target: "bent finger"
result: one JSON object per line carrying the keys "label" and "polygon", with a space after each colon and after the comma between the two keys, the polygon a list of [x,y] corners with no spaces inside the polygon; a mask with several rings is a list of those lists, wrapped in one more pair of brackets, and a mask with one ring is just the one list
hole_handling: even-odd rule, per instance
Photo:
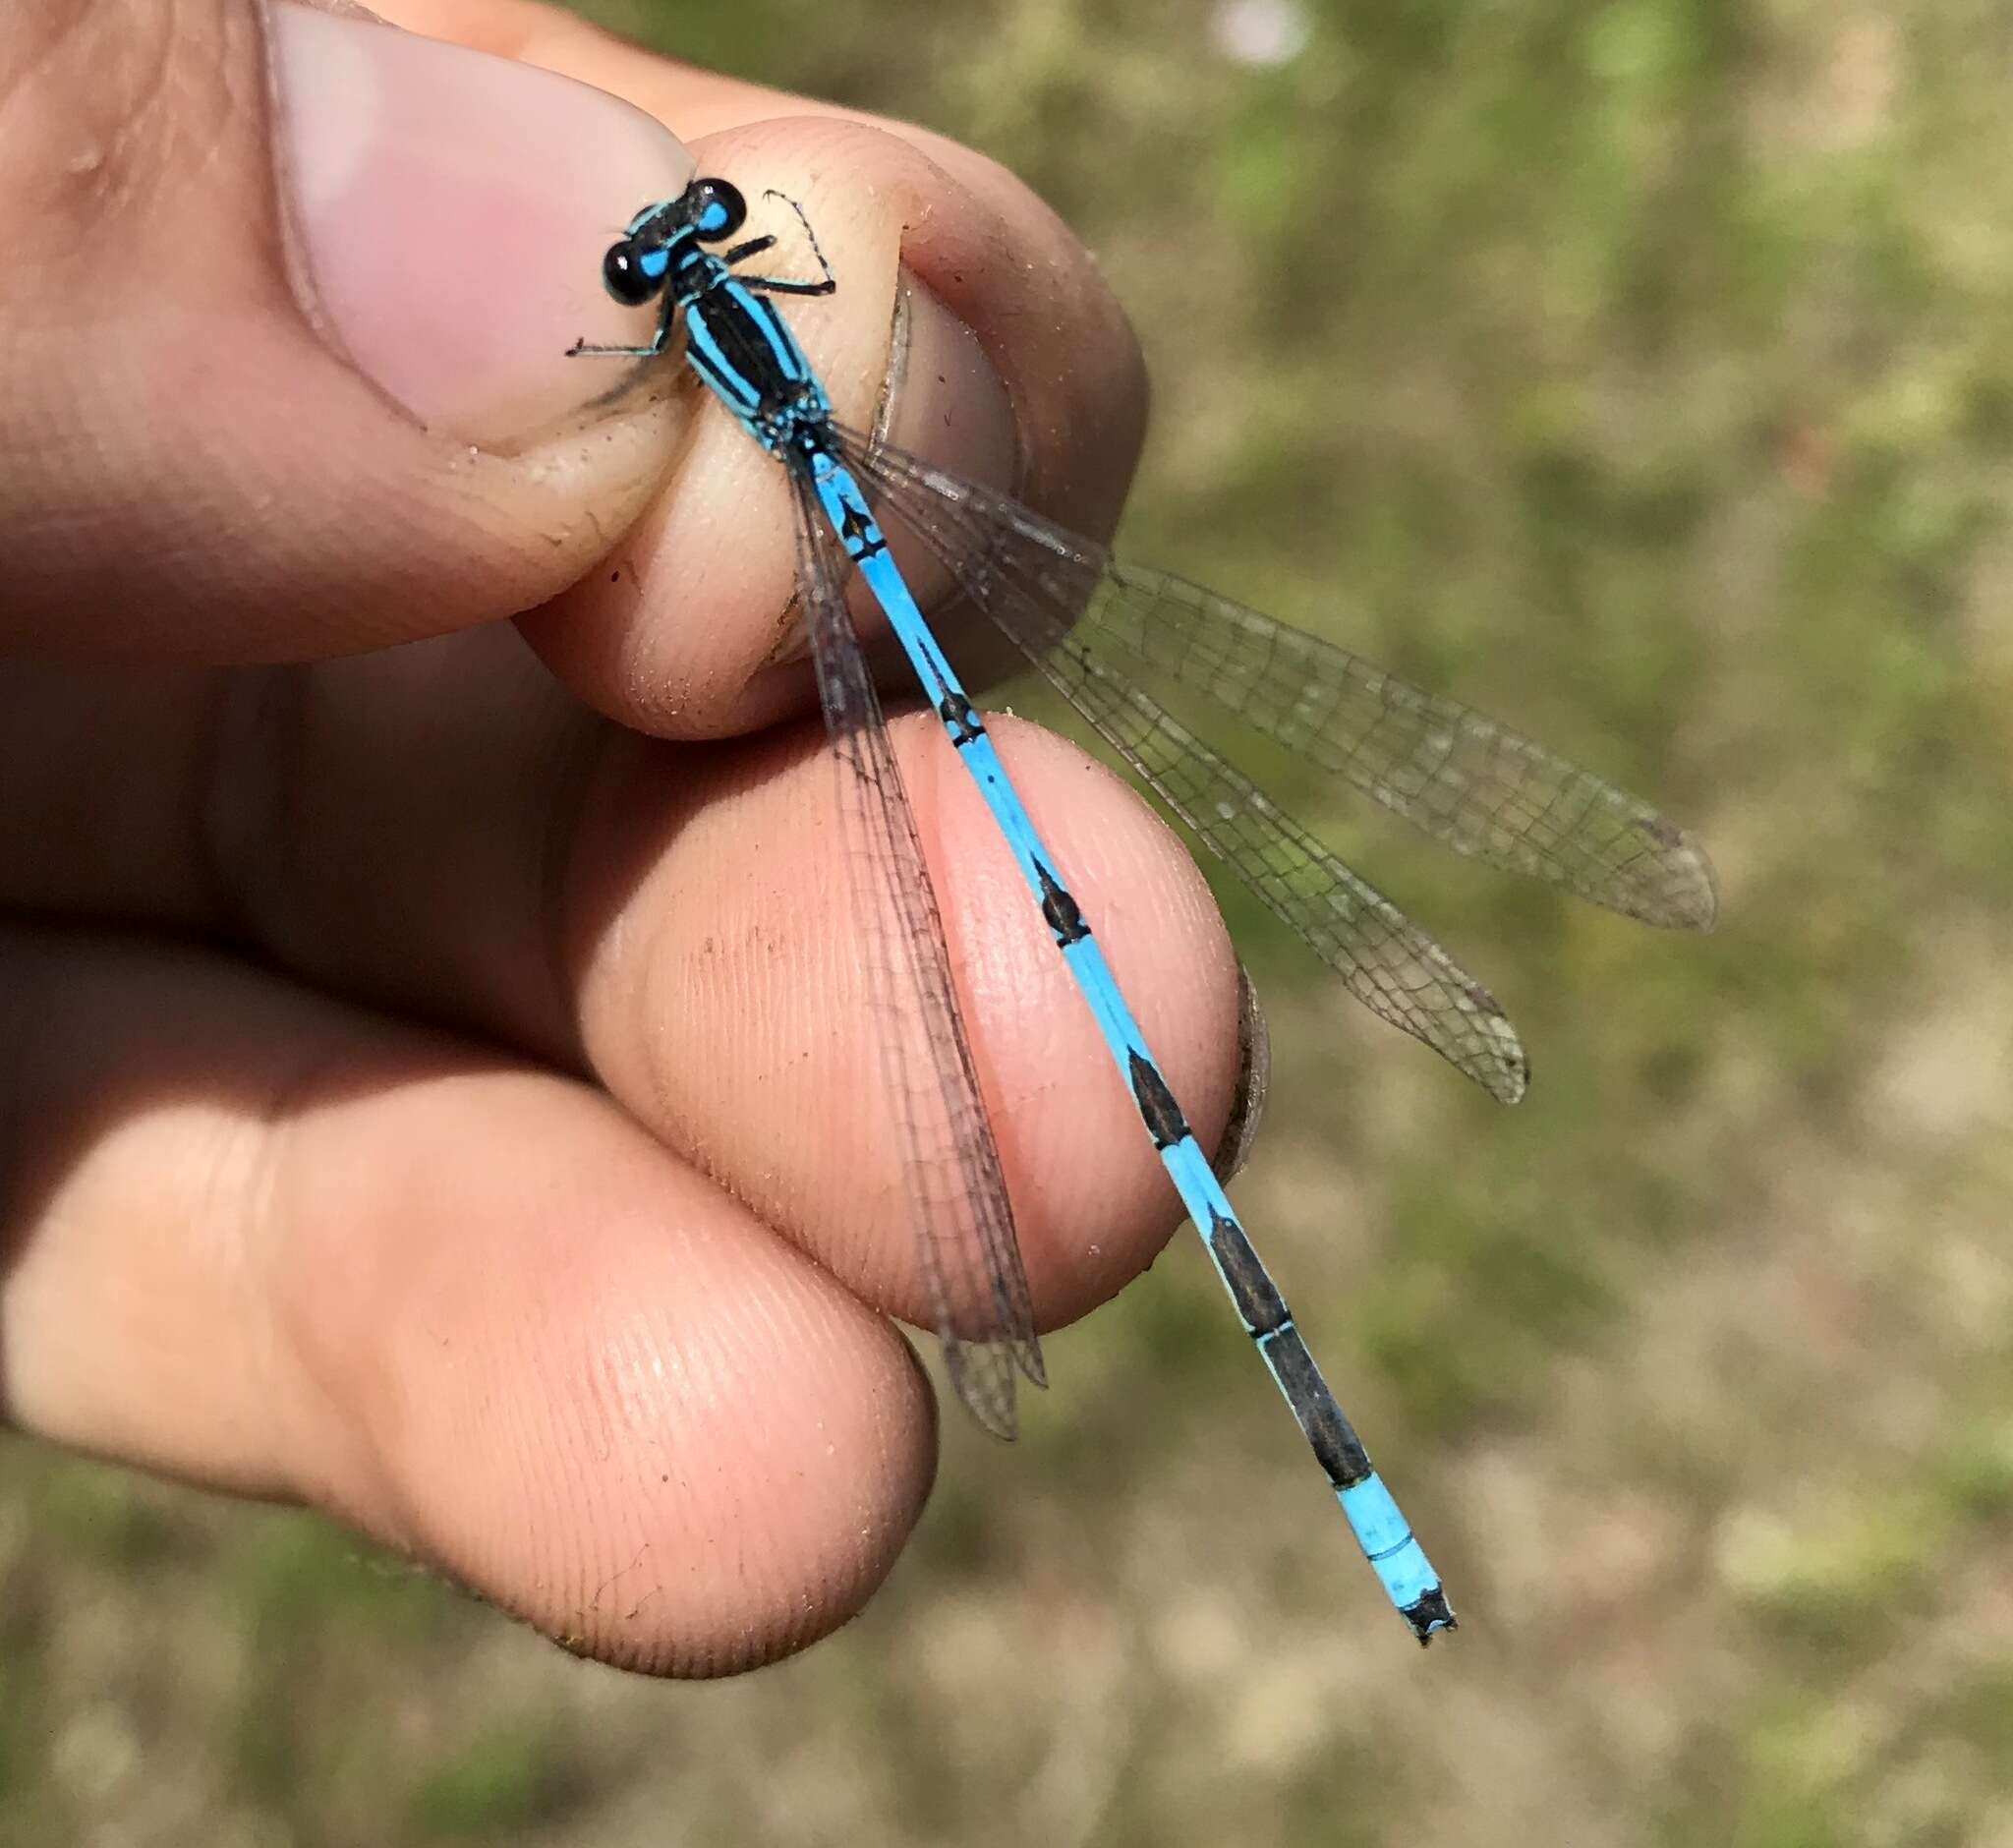
{"label": "bent finger", "polygon": [[594,1094],[571,1082],[417,1033],[198,953],[8,932],[0,941],[11,1179],[0,1290],[0,1402],[11,1421],[54,1440],[241,1491],[305,1498],[431,1562],[582,1652],[667,1674],[728,1672],[797,1648],[856,1611],[891,1566],[926,1496],[935,1455],[930,1396],[899,1335]]}
{"label": "bent finger", "polygon": [[[819,273],[790,204],[801,209],[838,283],[830,299],[789,304],[788,318],[843,423],[1012,492],[1095,539],[1117,521],[1143,437],[1148,389],[1136,340],[1089,252],[1023,183],[984,156],[920,129],[736,82],[641,51],[557,10],[514,1],[471,7],[456,0],[398,0],[397,14],[418,28],[496,49],[612,90],[697,140],[700,163],[739,186],[753,208],[747,230],[779,240],[757,265]],[[801,665],[775,665],[796,652],[788,501],[778,471],[719,409],[693,417],[666,492],[599,571],[524,621],[527,634],[569,683],[610,716],[662,736],[709,737],[746,729],[807,704],[810,678]],[[611,194],[608,210],[625,215],[648,200]],[[676,388],[696,408],[704,391],[688,376]],[[906,570],[920,561],[891,534]],[[918,590],[928,604],[935,581],[927,569]]]}
{"label": "bent finger", "polygon": [[[21,798],[0,816],[0,900],[228,934],[248,950],[329,991],[447,1022],[591,1073],[647,1127],[786,1232],[870,1300],[914,1321],[929,1311],[914,1245],[886,1203],[899,1198],[900,1125],[875,1088],[877,1020],[835,816],[836,769],[811,724],[713,746],[672,746],[624,733],[570,702],[507,627],[311,668],[168,680],[16,667],[0,676],[0,782]],[[894,729],[1044,1326],[1075,1319],[1144,1269],[1177,1222],[1176,1201],[1010,855],[935,722],[910,714]],[[1237,965],[1206,884],[1169,832],[1126,788],[1062,740],[999,719],[995,739],[1206,1147],[1227,1121],[1237,1064]]]}

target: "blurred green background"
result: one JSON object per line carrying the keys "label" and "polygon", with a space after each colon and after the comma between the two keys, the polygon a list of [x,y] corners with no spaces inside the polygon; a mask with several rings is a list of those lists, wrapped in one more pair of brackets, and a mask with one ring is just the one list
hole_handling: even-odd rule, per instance
{"label": "blurred green background", "polygon": [[1187,1235],[1123,1301],[1049,1344],[1055,1381],[1013,1452],[949,1422],[942,1479],[914,1545],[867,1615],[800,1659],[724,1686],[658,1686],[576,1661],[307,1516],[239,1508],[9,1444],[0,1455],[0,1838],[27,1843],[1649,1843],[1775,1848],[2013,1841],[2013,547],[2012,13],[2004,5],[1694,0],[1216,4],[1211,0],[595,0],[598,18],[700,62],[928,123],[1009,163],[1097,250],[1154,367],[1157,421],[1122,543],[1502,715],[1662,803],[1714,851],[1725,917],[1713,939],[1665,938],[1452,860],[1307,788],[1298,802],[1499,993],[1535,1054],[1531,1097],[1507,1113],[1352,1007],[1263,919],[1226,895],[1274,1024],[1277,1078],[1266,1136],[1238,1197],[1456,1593],[1465,1628],[1422,1658],[1385,1611]]}

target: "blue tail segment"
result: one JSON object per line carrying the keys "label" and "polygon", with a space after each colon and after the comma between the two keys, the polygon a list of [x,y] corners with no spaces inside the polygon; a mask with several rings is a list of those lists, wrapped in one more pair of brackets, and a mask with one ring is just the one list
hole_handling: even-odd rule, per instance
{"label": "blue tail segment", "polygon": [[657,307],[649,340],[569,351],[653,359],[683,335],[685,361],[754,439],[788,471],[796,497],[802,597],[842,788],[854,889],[873,901],[875,1003],[919,1030],[883,1060],[905,1152],[904,1184],[953,1385],[982,1423],[1005,1436],[1013,1430],[1013,1373],[1044,1379],[1006,1189],[956,1006],[944,936],[869,670],[845,608],[842,578],[850,564],[882,606],[951,744],[980,789],[1244,1327],[1301,1428],[1370,1565],[1420,1643],[1456,1624],[1439,1580],[1311,1357],[1287,1305],[1202,1154],[1060,869],[1036,833],[973,707],[891,557],[867,491],[914,532],[967,597],[1055,684],[1159,797],[1366,1003],[1509,1103],[1528,1077],[1521,1042],[1491,996],[1428,937],[1137,683],[1140,669],[1170,677],[1250,731],[1334,773],[1465,855],[1536,877],[1652,924],[1709,929],[1716,903],[1709,862],[1683,832],[1642,803],[1484,716],[1402,682],[1371,664],[1188,584],[1132,568],[1005,497],[836,426],[827,393],[772,298],[829,295],[837,282],[801,211],[790,202],[822,275],[799,279],[735,270],[778,242],[772,234],[730,243],[747,219],[747,202],[728,181],[704,176],[636,213],[603,259],[604,286],[619,304]]}

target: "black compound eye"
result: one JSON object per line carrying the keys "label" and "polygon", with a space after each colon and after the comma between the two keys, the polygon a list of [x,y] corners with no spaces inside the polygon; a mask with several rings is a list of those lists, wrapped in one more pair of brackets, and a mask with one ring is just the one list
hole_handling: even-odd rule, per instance
{"label": "black compound eye", "polygon": [[603,260],[603,279],[607,293],[617,302],[627,306],[638,306],[650,300],[662,285],[664,266],[660,252],[658,261],[653,265],[629,239],[610,246]]}
{"label": "black compound eye", "polygon": [[731,236],[746,221],[747,209],[742,193],[728,182],[716,178],[704,178],[694,182],[688,192],[692,211],[691,222],[697,235],[704,241],[716,241]]}

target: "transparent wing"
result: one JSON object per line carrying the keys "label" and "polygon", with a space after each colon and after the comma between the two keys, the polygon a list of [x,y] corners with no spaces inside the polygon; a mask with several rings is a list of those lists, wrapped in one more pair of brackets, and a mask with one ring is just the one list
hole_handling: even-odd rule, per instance
{"label": "transparent wing", "polygon": [[1558,885],[1583,897],[1654,925],[1705,929],[1714,922],[1716,898],[1709,861],[1682,830],[1640,801],[1504,725],[1458,703],[1423,691],[1348,652],[1179,579],[1116,563],[1103,549],[1064,531],[1006,498],[898,452],[883,449],[851,456],[995,619],[1036,628],[1040,635],[1011,635],[1019,646],[1052,647],[1054,633],[1069,631],[1077,649],[1134,673],[1145,667],[1168,673],[1261,734],[1349,781],[1460,852]]}
{"label": "transparent wing", "polygon": [[842,593],[849,562],[834,544],[806,483],[793,469],[800,594],[838,780],[838,807],[887,1092],[901,1140],[905,1193],[934,1320],[954,1389],[983,1426],[1006,1439],[1016,1431],[1013,1366],[1038,1385],[1046,1382],[1008,1199],[951,980],[942,924],[886,723]]}
{"label": "transparent wing", "polygon": [[[1103,550],[1071,539],[1057,548],[1031,546],[1004,514],[996,524],[970,491],[910,458],[850,452],[850,461],[969,595],[1184,823],[1380,1016],[1420,1039],[1504,1102],[1516,1102],[1528,1082],[1527,1061],[1514,1029],[1491,995],[1434,942],[1213,749],[1106,659],[1090,637],[1070,627],[1071,614],[1113,581]],[[928,476],[961,491],[964,498],[949,498]],[[1015,521],[1035,518],[1004,500]]]}
{"label": "transparent wing", "polygon": [[1517,1102],[1528,1084],[1528,1064],[1517,1033],[1495,999],[1429,937],[1195,734],[1071,639],[1054,639],[1039,657],[1045,673],[1185,825],[1344,979],[1351,992],[1386,1020],[1420,1039],[1505,1103]]}

